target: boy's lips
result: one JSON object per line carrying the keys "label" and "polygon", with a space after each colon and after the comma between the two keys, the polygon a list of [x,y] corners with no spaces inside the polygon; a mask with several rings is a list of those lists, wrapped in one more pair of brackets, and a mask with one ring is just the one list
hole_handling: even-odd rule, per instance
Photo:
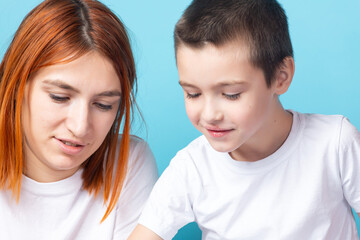
{"label": "boy's lips", "polygon": [[227,134],[233,130],[234,129],[225,129],[210,127],[206,127],[206,129],[211,136],[216,138],[225,136]]}

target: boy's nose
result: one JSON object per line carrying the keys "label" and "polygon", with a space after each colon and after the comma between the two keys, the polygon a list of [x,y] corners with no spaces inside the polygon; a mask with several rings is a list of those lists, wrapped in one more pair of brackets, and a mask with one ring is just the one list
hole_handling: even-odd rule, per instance
{"label": "boy's nose", "polygon": [[202,112],[202,118],[205,122],[210,123],[215,123],[223,119],[223,115],[221,111],[215,103],[209,101],[205,104],[204,104]]}
{"label": "boy's nose", "polygon": [[73,106],[69,109],[68,115],[66,121],[66,126],[68,129],[75,137],[80,138],[85,136],[89,130],[90,123],[89,114],[89,106],[86,104],[80,104],[80,103]]}

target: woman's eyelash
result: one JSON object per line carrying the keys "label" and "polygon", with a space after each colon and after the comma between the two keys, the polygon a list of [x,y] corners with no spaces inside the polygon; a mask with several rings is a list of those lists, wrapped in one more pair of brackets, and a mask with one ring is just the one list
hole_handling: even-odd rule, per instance
{"label": "woman's eyelash", "polygon": [[112,105],[107,105],[99,103],[94,103],[94,105],[98,107],[100,109],[105,111],[110,110],[112,109]]}
{"label": "woman's eyelash", "polygon": [[230,100],[235,100],[239,98],[240,97],[240,93],[232,94],[227,94],[223,93],[223,96]]}
{"label": "woman's eyelash", "polygon": [[64,97],[53,94],[49,94],[50,98],[56,102],[64,102],[68,100],[70,99],[68,97]]}
{"label": "woman's eyelash", "polygon": [[187,96],[186,97],[190,99],[195,98],[201,95],[199,94],[201,93],[195,93],[193,94],[187,93]]}
{"label": "woman's eyelash", "polygon": [[[71,98],[67,97],[63,97],[58,95],[53,94],[49,94],[50,98],[54,101],[60,103],[62,103],[67,101]],[[101,110],[105,110],[104,111],[110,110],[112,109],[112,105],[108,105],[100,103],[95,103],[93,104]]]}

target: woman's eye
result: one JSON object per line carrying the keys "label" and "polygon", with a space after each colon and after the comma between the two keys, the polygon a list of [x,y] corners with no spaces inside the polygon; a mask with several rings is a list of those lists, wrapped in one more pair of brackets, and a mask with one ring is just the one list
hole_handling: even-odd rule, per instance
{"label": "woman's eye", "polygon": [[190,99],[199,97],[200,95],[200,93],[192,93],[194,94],[187,93],[186,97]]}
{"label": "woman's eye", "polygon": [[223,96],[228,99],[231,100],[235,100],[239,98],[240,97],[240,93],[232,94],[227,94],[223,93]]}
{"label": "woman's eye", "polygon": [[61,103],[65,102],[69,100],[69,97],[65,97],[53,94],[49,94],[50,98],[56,102]]}
{"label": "woman's eye", "polygon": [[112,105],[108,105],[100,103],[95,103],[93,104],[101,110],[106,111],[107,111],[112,109]]}

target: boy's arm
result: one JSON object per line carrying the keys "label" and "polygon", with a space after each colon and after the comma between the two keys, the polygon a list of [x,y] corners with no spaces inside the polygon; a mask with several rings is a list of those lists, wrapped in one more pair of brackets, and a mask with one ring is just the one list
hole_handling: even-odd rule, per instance
{"label": "boy's arm", "polygon": [[344,195],[347,201],[357,214],[360,218],[360,175],[358,174],[360,169],[360,163],[359,159],[360,153],[360,133],[355,126],[353,126],[347,118],[343,118],[339,136],[339,166],[342,185]]}
{"label": "boy's arm", "polygon": [[163,239],[149,229],[144,226],[140,224],[138,224],[135,228],[134,230],[129,237],[128,240],[161,240]]}

